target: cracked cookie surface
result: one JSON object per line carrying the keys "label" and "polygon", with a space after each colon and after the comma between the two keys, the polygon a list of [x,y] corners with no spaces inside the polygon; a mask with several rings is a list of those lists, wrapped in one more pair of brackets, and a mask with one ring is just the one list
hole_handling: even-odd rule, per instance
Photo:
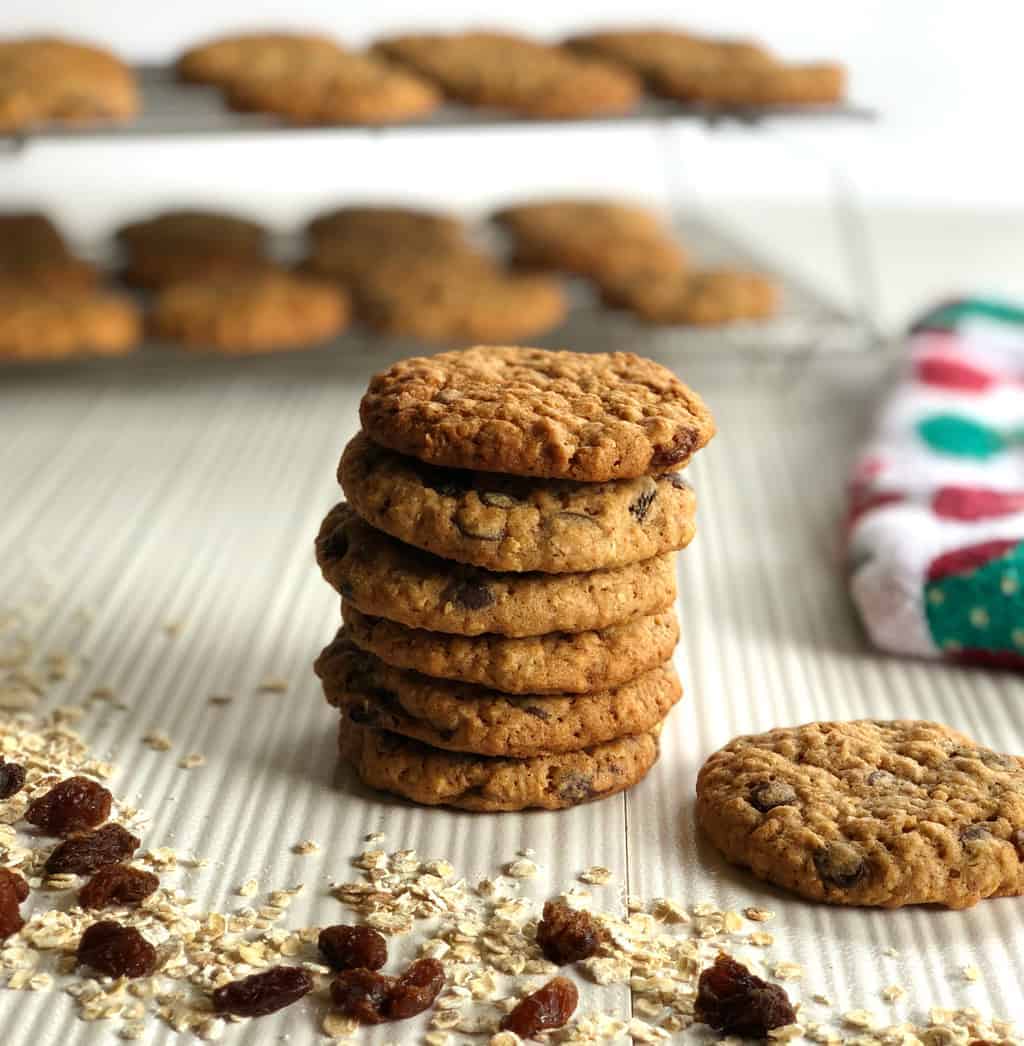
{"label": "cracked cookie surface", "polygon": [[605,629],[573,633],[557,632],[536,636],[515,638],[498,635],[460,636],[406,627],[386,619],[363,614],[345,600],[341,607],[349,639],[387,664],[441,679],[451,679],[513,694],[562,693],[585,693],[622,685],[670,659],[680,632],[675,612],[652,615]]}
{"label": "cracked cookie surface", "polygon": [[749,868],[755,875],[813,900],[837,904],[895,907],[910,904],[937,904],[955,908],[968,908],[983,898],[1024,894],[1024,760],[983,747],[947,726],[927,721],[862,721],[814,723],[738,738],[708,759],[697,781],[697,816],[703,831],[729,861]]}
{"label": "cracked cookie surface", "polygon": [[675,554],[667,553],[636,564],[581,574],[493,573],[438,558],[374,530],[343,502],[329,512],[316,539],[316,557],[326,580],[362,613],[385,618],[415,628],[466,635],[493,633],[514,636],[536,636],[556,631],[577,632],[601,629],[667,610],[676,598]]}
{"label": "cracked cookie surface", "polygon": [[339,732],[339,751],[366,785],[427,805],[444,805],[475,811],[515,811],[530,808],[561,809],[611,796],[641,781],[658,757],[658,729],[639,735],[627,737],[576,752],[522,759],[495,758],[441,751],[409,739],[343,720]]}
{"label": "cracked cookie surface", "polygon": [[647,732],[664,718],[683,693],[673,665],[664,664],[621,686],[588,694],[552,695],[508,695],[473,685],[431,678],[416,672],[393,668],[353,644],[343,628],[318,658],[315,666],[328,701],[353,723],[403,735],[440,749],[514,758],[575,751],[618,738]]}
{"label": "cracked cookie surface", "polygon": [[499,571],[580,572],[629,564],[685,547],[694,536],[696,500],[692,487],[677,474],[584,485],[573,481],[539,480],[435,467],[379,446],[360,433],[346,446],[337,475],[351,506],[374,527],[444,558]]}
{"label": "cracked cookie surface", "polygon": [[587,354],[527,348],[480,346],[466,350],[403,360],[373,378],[359,410],[364,430],[374,442],[433,464],[475,470],[593,482],[671,472],[681,468],[715,434],[712,416],[700,397],[663,366],[630,353]]}

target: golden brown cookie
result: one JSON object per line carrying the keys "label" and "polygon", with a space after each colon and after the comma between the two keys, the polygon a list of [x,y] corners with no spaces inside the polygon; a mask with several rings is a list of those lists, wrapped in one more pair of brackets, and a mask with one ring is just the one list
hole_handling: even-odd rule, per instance
{"label": "golden brown cookie", "polygon": [[140,102],[134,73],[108,51],[61,38],[40,36],[0,41],[0,133],[24,131],[46,123],[84,124],[128,121],[138,114]]}
{"label": "golden brown cookie", "polygon": [[676,596],[675,554],[667,554],[622,567],[580,574],[493,573],[447,561],[401,543],[370,527],[342,502],[327,514],[316,541],[316,558],[326,581],[365,615],[387,618],[412,628],[465,635],[498,634],[517,637],[541,635],[556,631],[579,632],[603,629],[670,609]]}
{"label": "golden brown cookie", "polygon": [[339,751],[366,785],[404,797],[418,803],[481,811],[515,811],[530,808],[561,809],[614,795],[641,781],[658,757],[658,731],[612,741],[576,752],[518,760],[440,751],[412,740],[343,720],[339,732]]}
{"label": "golden brown cookie", "polygon": [[426,248],[447,246],[460,247],[465,245],[465,230],[462,222],[454,215],[411,207],[374,205],[355,205],[338,208],[315,217],[308,225],[309,236],[314,240],[339,240],[343,242],[357,241],[369,249],[391,248],[410,244]]}
{"label": "golden brown cookie", "polygon": [[493,219],[505,229],[511,240],[513,259],[524,267],[561,270],[591,276],[603,269],[643,265],[654,272],[670,274],[685,271],[687,264],[686,252],[674,240],[669,229],[653,211],[636,205],[609,200],[581,200],[563,199],[514,205],[497,212]]}
{"label": "golden brown cookie", "polygon": [[573,633],[556,632],[538,636],[515,638],[492,634],[469,637],[409,628],[380,617],[369,617],[344,600],[341,608],[349,641],[391,665],[441,679],[451,679],[513,694],[585,693],[626,683],[668,661],[678,640],[678,621],[672,611],[645,617],[605,629]]}
{"label": "golden brown cookie", "polygon": [[925,721],[820,722],[738,738],[708,759],[697,781],[697,818],[704,832],[729,861],[750,868],[755,875],[813,900],[836,904],[893,907],[911,904],[938,904],[954,908],[969,908],[985,897],[1024,895],[1024,758],[996,753],[947,726]]}
{"label": "golden brown cookie", "polygon": [[846,71],[839,63],[819,62],[804,64],[770,64],[714,68],[698,71],[689,76],[686,86],[688,97],[704,103],[728,106],[790,106],[838,104],[844,99],[846,88]]}
{"label": "golden brown cookie", "polygon": [[228,103],[238,110],[274,113],[297,125],[359,124],[374,125],[406,122],[422,118],[437,108],[441,100],[439,92],[425,80],[376,57],[342,52],[330,59],[307,63],[279,73],[235,77],[228,86]]}
{"label": "golden brown cookie", "polygon": [[98,283],[98,274],[94,266],[74,256],[67,247],[57,228],[44,215],[34,212],[0,212],[0,281],[21,283],[41,290],[58,293],[88,290]]}
{"label": "golden brown cookie", "polygon": [[136,305],[122,296],[95,290],[46,291],[35,286],[0,279],[0,358],[24,360],[55,360],[81,356],[114,356],[126,354],[136,348],[141,335],[141,319]]}
{"label": "golden brown cookie", "polygon": [[696,495],[680,474],[611,481],[599,484],[560,480],[544,480],[440,468],[380,447],[360,432],[345,449],[337,474],[350,505],[371,525],[403,541],[452,560],[499,571],[581,572],[628,564],[685,547],[695,534]]}
{"label": "golden brown cookie", "polygon": [[595,278],[607,303],[629,309],[647,322],[666,325],[677,324],[704,326],[719,325],[737,321],[766,319],[775,315],[779,308],[779,290],[774,281],[761,274],[728,270],[707,270],[673,276],[653,273],[641,268],[633,271],[603,272]]}
{"label": "golden brown cookie", "polygon": [[517,342],[545,334],[564,322],[568,309],[568,301],[560,281],[544,275],[512,275],[497,271],[489,260],[451,256],[441,257],[428,264],[415,260],[409,265],[393,259],[363,276],[352,288],[360,318],[381,333],[411,337],[434,343]]}
{"label": "golden brown cookie", "polygon": [[183,80],[227,86],[240,79],[280,75],[310,64],[331,60],[345,51],[339,43],[324,35],[280,32],[240,34],[221,37],[199,44],[183,53],[175,64],[178,74]]}
{"label": "golden brown cookie", "polygon": [[620,686],[587,694],[553,695],[511,695],[394,668],[349,643],[343,631],[318,657],[315,668],[323,683],[326,699],[355,724],[382,729],[449,751],[516,758],[575,751],[622,737],[647,732],[661,722],[683,693],[672,664],[659,666]]}
{"label": "golden brown cookie", "polygon": [[630,111],[641,98],[641,83],[629,72],[600,61],[579,58],[566,51],[512,34],[492,32],[471,32],[447,35],[433,34],[396,36],[377,42],[375,51],[403,63],[439,84],[448,96],[469,104],[506,109],[534,117],[567,118],[617,114]]}
{"label": "golden brown cookie", "polygon": [[340,332],[348,322],[349,308],[344,293],[331,284],[278,271],[209,280],[197,280],[172,284],[158,293],[151,316],[153,334],[189,347],[210,348],[221,352],[244,354],[303,348],[328,341]]}
{"label": "golden brown cookie", "polygon": [[126,281],[136,286],[159,289],[181,281],[228,278],[255,275],[271,267],[266,252],[267,233],[264,227],[246,218],[221,212],[192,210],[173,210],[128,224],[118,229],[117,238],[127,252],[128,259],[124,274]]}
{"label": "golden brown cookie", "polygon": [[359,409],[364,431],[375,442],[436,465],[474,470],[595,482],[669,472],[681,468],[714,434],[713,416],[698,395],[663,366],[630,353],[585,354],[526,348],[480,346],[467,350],[404,360],[373,377]]}

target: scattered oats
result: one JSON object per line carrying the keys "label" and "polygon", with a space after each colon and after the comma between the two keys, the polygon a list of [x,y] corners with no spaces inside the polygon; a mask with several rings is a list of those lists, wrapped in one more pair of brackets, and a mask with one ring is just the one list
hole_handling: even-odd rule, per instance
{"label": "scattered oats", "polygon": [[642,1043],[655,1043],[665,1041],[670,1038],[670,1033],[662,1028],[652,1025],[638,1018],[633,1018],[629,1023],[626,1029],[627,1034],[633,1042]]}
{"label": "scattered oats", "polygon": [[316,853],[320,850],[319,844],[315,841],[311,839],[305,839],[293,845],[292,852],[298,855],[306,856]]}
{"label": "scattered oats", "polygon": [[743,912],[744,916],[749,920],[756,922],[766,922],[771,920],[776,916],[773,911],[755,907],[746,907]]}
{"label": "scattered oats", "polygon": [[172,747],[172,742],[169,736],[163,731],[154,729],[147,732],[142,739],[144,744],[156,751],[169,751]]}
{"label": "scattered oats", "polygon": [[108,686],[99,686],[92,689],[87,696],[87,700],[108,701],[114,701],[116,696],[114,689]]}
{"label": "scattered oats", "polygon": [[258,891],[258,881],[254,878],[248,878],[239,885],[236,890],[236,895],[244,897],[253,897]]}
{"label": "scattered oats", "polygon": [[842,1014],[842,1020],[845,1025],[854,1028],[866,1030],[873,1030],[876,1026],[876,1022],[874,1014],[869,1011],[862,1009],[857,1009]]}
{"label": "scattered oats", "polygon": [[367,843],[378,844],[383,842],[386,838],[384,833],[380,832],[372,832],[374,833],[369,833],[365,836],[365,840]]}
{"label": "scattered oats", "polygon": [[642,897],[631,894],[626,896],[626,906],[627,912],[632,913],[643,911],[646,905]]}
{"label": "scattered oats", "polygon": [[505,867],[505,874],[515,879],[530,879],[535,878],[538,872],[538,867],[533,861],[526,858],[521,858],[508,863]]}
{"label": "scattered oats", "polygon": [[180,768],[188,770],[200,767],[206,765],[206,757],[200,753],[191,753],[179,759],[178,764]]}
{"label": "scattered oats", "polygon": [[905,988],[899,985],[893,984],[883,988],[881,994],[883,999],[889,1003],[893,1003],[904,997],[907,993]]}
{"label": "scattered oats", "polygon": [[981,976],[981,971],[975,964],[962,966],[961,972],[963,979],[969,982],[975,982],[979,980]]}
{"label": "scattered oats", "polygon": [[733,910],[729,910],[725,912],[723,919],[723,927],[726,932],[732,934],[738,933],[744,926],[743,920],[739,913]]}
{"label": "scattered oats", "polygon": [[536,850],[528,846],[517,851],[517,856],[529,858],[532,858],[536,856]]}
{"label": "scattered oats", "polygon": [[775,964],[772,973],[775,978],[784,981],[797,981],[802,979],[805,971],[802,965],[795,962],[783,961]]}
{"label": "scattered oats", "polygon": [[428,1046],[446,1046],[451,1042],[451,1038],[446,1031],[438,1030],[434,1030],[428,1032],[424,1037],[424,1043]]}
{"label": "scattered oats", "polygon": [[764,931],[758,931],[749,935],[748,939],[750,943],[758,947],[770,947],[774,942],[774,938],[772,934]]}
{"label": "scattered oats", "polygon": [[488,1046],[520,1046],[523,1041],[519,1036],[512,1032],[508,1031],[503,1031],[494,1035],[490,1038]]}
{"label": "scattered oats", "polygon": [[826,995],[819,993],[814,993],[811,998],[814,1003],[824,1006],[831,1006],[832,1004],[831,999]]}
{"label": "scattered oats", "polygon": [[883,950],[882,954],[887,957],[896,959],[900,957],[900,953],[895,947],[889,946]]}
{"label": "scattered oats", "polygon": [[772,1029],[768,1031],[768,1038],[772,1040],[786,1042],[795,1039],[803,1037],[805,1029],[799,1024],[792,1024]]}
{"label": "scattered oats", "polygon": [[282,677],[272,676],[267,676],[259,682],[257,689],[259,692],[272,693],[284,693],[288,692],[290,685],[288,680]]}
{"label": "scattered oats", "polygon": [[353,1019],[336,1013],[330,1012],[324,1016],[321,1026],[322,1033],[332,1039],[346,1039],[352,1036],[359,1028],[359,1023]]}
{"label": "scattered oats", "polygon": [[655,898],[651,905],[651,913],[657,920],[668,923],[690,923],[690,917],[683,906],[670,898]]}
{"label": "scattered oats", "polygon": [[588,868],[579,874],[579,879],[586,883],[596,885],[604,885],[610,882],[613,877],[611,872],[607,867],[596,865]]}

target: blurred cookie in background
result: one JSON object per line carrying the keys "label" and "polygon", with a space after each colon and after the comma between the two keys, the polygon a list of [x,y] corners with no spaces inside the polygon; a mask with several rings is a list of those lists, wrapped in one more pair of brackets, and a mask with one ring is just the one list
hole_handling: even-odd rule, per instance
{"label": "blurred cookie in background", "polygon": [[50,123],[77,125],[129,121],[139,113],[141,106],[136,78],[132,70],[107,50],[59,37],[38,36],[0,40],[0,133],[25,131]]}
{"label": "blurred cookie in background", "polygon": [[40,212],[24,211],[20,212],[0,212],[0,282],[17,282],[29,287],[53,291],[83,290],[94,286],[98,280],[98,273],[93,265],[75,256],[68,247],[55,224]]}

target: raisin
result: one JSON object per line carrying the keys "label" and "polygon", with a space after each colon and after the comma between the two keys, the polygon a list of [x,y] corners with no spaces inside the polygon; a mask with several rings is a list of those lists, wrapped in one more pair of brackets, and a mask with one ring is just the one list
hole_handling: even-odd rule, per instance
{"label": "raisin", "polygon": [[965,827],[960,834],[960,839],[962,844],[979,842],[989,839],[991,835],[990,829],[986,826],[981,824],[975,824]]}
{"label": "raisin", "polygon": [[468,512],[460,511],[452,515],[452,521],[462,536],[468,539],[487,541],[500,541],[504,539],[507,533],[505,523],[500,519],[481,519]]}
{"label": "raisin", "polygon": [[328,561],[335,561],[343,559],[347,553],[349,544],[347,529],[343,523],[321,540],[320,551],[322,558]]}
{"label": "raisin", "polygon": [[575,1010],[578,1002],[578,991],[572,981],[562,977],[556,977],[530,995],[521,1000],[501,1021],[501,1029],[513,1032],[523,1039],[532,1038],[541,1031],[559,1028],[566,1024]]}
{"label": "raisin", "polygon": [[537,926],[536,940],[546,958],[551,962],[561,965],[586,959],[596,954],[605,941],[605,932],[589,912],[581,910],[575,910],[563,901],[548,901],[544,906],[542,919]]}
{"label": "raisin", "polygon": [[727,1035],[764,1039],[770,1030],[795,1023],[796,1013],[783,987],[769,983],[753,975],[745,966],[721,952],[714,964],[703,971],[699,978],[694,1013],[695,1020]]}
{"label": "raisin", "polygon": [[9,798],[18,793],[24,786],[26,774],[24,767],[16,763],[6,762],[0,759],[0,800]]}
{"label": "raisin", "polygon": [[431,1006],[444,985],[444,974],[442,965],[438,960],[428,958],[414,961],[397,980],[389,993],[385,1006],[385,1012],[389,1020],[402,1020],[418,1015]]}
{"label": "raisin", "polygon": [[106,820],[111,810],[112,797],[109,791],[94,781],[81,776],[74,776],[59,783],[46,793],[30,803],[25,814],[25,819],[50,835],[66,835],[98,826]]}
{"label": "raisin", "polygon": [[119,824],[112,823],[93,831],[73,836],[62,843],[50,854],[45,866],[47,872],[51,874],[73,873],[78,874],[89,874],[105,866],[118,863],[132,856],[140,845],[140,840]]}
{"label": "raisin", "polygon": [[334,1005],[343,1015],[351,1017],[363,1024],[377,1024],[386,1022],[385,1007],[395,979],[368,969],[352,969],[340,973],[332,982],[330,990]]}
{"label": "raisin", "polygon": [[779,806],[788,805],[797,801],[797,793],[788,783],[776,781],[766,781],[755,786],[751,790],[749,797],[750,804],[760,812],[765,813]]}
{"label": "raisin", "polygon": [[536,705],[532,705],[523,707],[523,711],[543,721],[546,721],[550,719],[550,712],[543,708]]}
{"label": "raisin", "polygon": [[292,1004],[313,990],[314,985],[311,975],[301,967],[287,966],[278,966],[227,984],[215,990],[213,994],[213,1002],[215,1011],[245,1017],[257,1017],[267,1015]]}
{"label": "raisin", "polygon": [[695,433],[687,431],[676,435],[668,445],[657,448],[652,456],[650,464],[651,469],[656,472],[667,471],[689,459],[694,451],[697,438]]}
{"label": "raisin", "polygon": [[588,775],[573,771],[566,774],[559,783],[558,792],[560,798],[570,802],[581,802],[594,797],[595,793],[593,786],[592,778]]}
{"label": "raisin", "polygon": [[657,488],[652,480],[649,488],[643,491],[628,505],[628,511],[638,522],[642,523],[645,519],[657,495]]}
{"label": "raisin", "polygon": [[359,968],[374,970],[380,969],[387,962],[387,945],[383,935],[368,926],[355,926],[335,925],[323,929],[319,934],[318,947],[328,966],[337,971]]}
{"label": "raisin", "polygon": [[0,942],[18,931],[25,925],[19,909],[21,903],[28,897],[29,890],[27,882],[18,874],[6,868],[0,868]]}
{"label": "raisin", "polygon": [[340,1012],[365,1024],[376,1024],[413,1017],[427,1009],[434,1001],[444,984],[443,967],[439,961],[432,959],[422,959],[412,963],[400,977],[394,978],[366,968],[351,969],[341,972],[331,984],[331,995],[335,1006]]}
{"label": "raisin", "polygon": [[867,866],[862,856],[856,848],[846,842],[835,842],[813,853],[813,860],[817,871],[824,884],[846,889],[855,886],[867,875]]}
{"label": "raisin", "polygon": [[442,598],[445,602],[450,601],[455,603],[463,608],[471,611],[485,608],[495,603],[495,597],[493,592],[487,585],[475,580],[466,579],[449,585]]}
{"label": "raisin", "polygon": [[155,874],[122,864],[112,864],[99,869],[89,882],[82,887],[79,893],[79,902],[83,908],[101,908],[111,904],[131,904],[140,902],[153,893],[159,886],[160,880]]}
{"label": "raisin", "polygon": [[108,920],[93,924],[83,934],[80,940],[77,953],[78,961],[108,976],[136,978],[148,975],[154,970],[157,960],[156,950],[135,928],[123,926],[115,921]]}

